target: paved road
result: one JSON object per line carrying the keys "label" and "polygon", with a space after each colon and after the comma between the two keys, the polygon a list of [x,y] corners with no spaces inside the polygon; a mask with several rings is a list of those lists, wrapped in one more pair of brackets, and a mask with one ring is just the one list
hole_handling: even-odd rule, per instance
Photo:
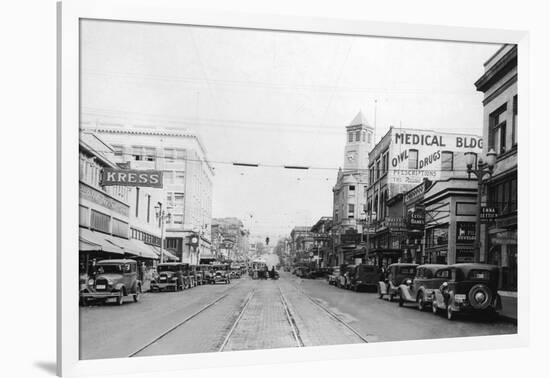
{"label": "paved road", "polygon": [[357,293],[329,286],[324,280],[302,280],[287,273],[281,273],[281,280],[253,280],[247,277],[233,281],[228,285],[219,284],[201,286],[181,292],[145,293],[138,304],[129,299],[123,306],[112,305],[81,307],[80,316],[81,337],[80,350],[80,359],[86,359],[258,349],[358,343],[369,342],[516,333],[516,326],[502,321],[492,322],[464,317],[453,322],[427,312],[422,313],[413,307],[401,308],[395,303],[379,300],[375,293]]}

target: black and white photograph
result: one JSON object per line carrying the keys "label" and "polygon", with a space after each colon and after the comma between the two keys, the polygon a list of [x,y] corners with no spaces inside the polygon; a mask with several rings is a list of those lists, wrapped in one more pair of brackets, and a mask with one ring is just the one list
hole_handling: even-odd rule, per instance
{"label": "black and white photograph", "polygon": [[81,19],[79,25],[79,126],[79,177],[79,351],[79,360],[86,360],[293,348],[518,334],[518,255],[527,252],[518,245],[518,45],[511,43],[487,43],[269,30],[113,20]]}

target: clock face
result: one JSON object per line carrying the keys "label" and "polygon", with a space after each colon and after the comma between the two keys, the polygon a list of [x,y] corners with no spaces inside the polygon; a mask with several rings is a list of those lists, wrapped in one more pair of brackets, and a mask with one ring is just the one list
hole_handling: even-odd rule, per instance
{"label": "clock face", "polygon": [[353,161],[355,158],[355,153],[348,153],[347,158],[349,161]]}
{"label": "clock face", "polygon": [[191,239],[193,244],[194,243],[195,243],[199,240],[195,237],[194,237]]}

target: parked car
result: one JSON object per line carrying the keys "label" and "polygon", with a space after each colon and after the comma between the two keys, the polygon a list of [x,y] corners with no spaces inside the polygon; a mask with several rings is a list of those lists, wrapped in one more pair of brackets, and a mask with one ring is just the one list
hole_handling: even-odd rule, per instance
{"label": "parked car", "polygon": [[352,290],[357,291],[365,289],[377,288],[380,276],[379,268],[373,265],[359,264],[350,269],[349,274],[349,286]]}
{"label": "parked car", "polygon": [[212,276],[211,280],[211,284],[215,284],[219,282],[224,282],[222,283],[229,284],[230,282],[230,275],[229,271],[223,270],[216,270]]}
{"label": "parked car", "polygon": [[205,273],[201,267],[197,265],[191,265],[190,268],[190,273],[193,278],[194,282],[193,286],[195,286],[202,285],[206,283],[205,277]]}
{"label": "parked car", "polygon": [[158,277],[153,278],[151,282],[151,290],[154,291],[170,290],[175,291],[183,290],[192,287],[192,282],[189,273],[189,264],[175,263],[163,263],[157,265],[157,269]]}
{"label": "parked car", "polygon": [[142,291],[141,281],[138,280],[137,263],[135,260],[127,259],[115,259],[111,260],[102,260],[97,263],[96,268],[95,278],[90,278],[86,286],[81,290],[80,296],[84,303],[93,300],[98,300],[104,302],[111,298],[115,298],[117,304],[122,305],[125,297],[129,296],[133,297],[134,302],[138,302]]}
{"label": "parked car", "polygon": [[336,285],[336,281],[338,280],[338,276],[340,275],[340,268],[339,266],[335,266],[331,268],[330,267],[330,272],[327,277],[328,283],[330,285]]}
{"label": "parked car", "polygon": [[390,302],[391,302],[395,296],[399,294],[399,286],[408,280],[412,280],[416,273],[417,264],[403,263],[396,263],[388,266],[386,273],[386,277],[384,281],[379,281],[378,286],[378,294],[381,300],[385,294]]}
{"label": "parked car", "polygon": [[425,264],[417,267],[416,270],[416,274],[412,280],[408,279],[399,286],[399,305],[402,306],[407,302],[413,302],[417,304],[417,308],[422,312],[427,305],[431,305],[432,296],[434,289],[441,287],[439,286],[446,280],[437,273],[441,270],[448,268],[448,265],[434,264]]}
{"label": "parked car", "polygon": [[436,288],[432,295],[432,311],[436,314],[441,310],[445,310],[448,319],[453,320],[458,312],[482,313],[496,318],[498,315],[498,310],[502,308],[500,296],[497,291],[498,285],[499,270],[497,266],[486,264],[476,264],[464,263],[450,266],[437,272],[436,276],[446,279],[437,290]]}

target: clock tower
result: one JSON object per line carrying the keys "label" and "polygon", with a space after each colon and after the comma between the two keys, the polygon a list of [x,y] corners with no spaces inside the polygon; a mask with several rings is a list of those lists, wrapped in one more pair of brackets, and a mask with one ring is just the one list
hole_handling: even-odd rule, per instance
{"label": "clock tower", "polygon": [[362,112],[360,111],[346,128],[346,143],[344,153],[344,171],[363,170],[367,172],[369,163],[368,156],[374,145],[374,128],[370,125],[368,123]]}

